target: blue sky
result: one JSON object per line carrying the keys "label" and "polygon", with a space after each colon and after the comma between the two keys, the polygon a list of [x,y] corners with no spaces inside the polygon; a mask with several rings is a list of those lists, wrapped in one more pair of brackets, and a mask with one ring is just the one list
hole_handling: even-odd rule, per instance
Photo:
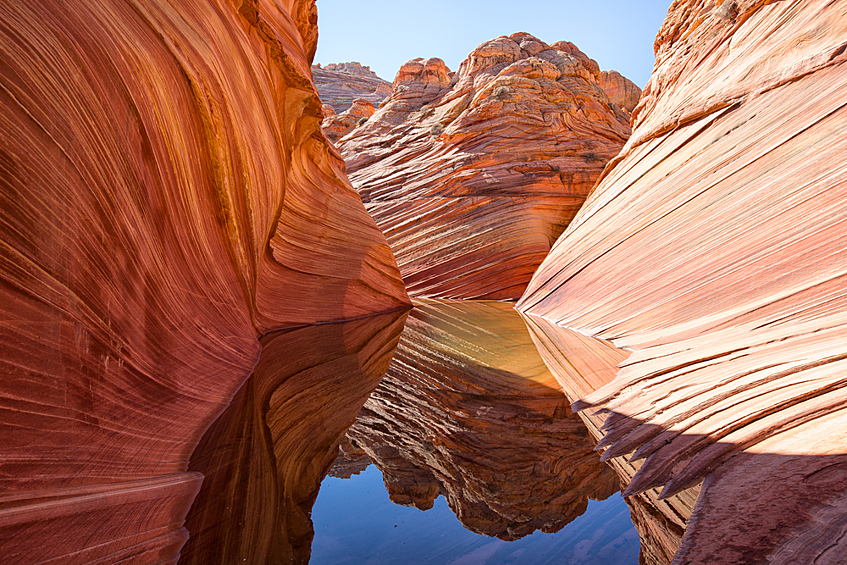
{"label": "blue sky", "polygon": [[428,0],[417,2],[398,0],[317,0],[320,38],[315,62],[324,64],[336,62],[357,61],[369,66],[384,79],[391,81],[402,62],[417,57],[440,57],[453,70],[477,45],[491,38],[520,31],[528,32],[548,43],[563,40],[571,41],[590,57],[597,60],[603,70],[616,69],[642,87],[649,78],[654,61],[653,42],[672,0]]}

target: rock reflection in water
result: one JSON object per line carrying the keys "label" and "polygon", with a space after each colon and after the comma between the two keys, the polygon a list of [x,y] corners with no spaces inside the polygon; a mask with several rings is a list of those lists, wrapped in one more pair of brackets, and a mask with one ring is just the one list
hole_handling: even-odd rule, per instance
{"label": "rock reflection in water", "polygon": [[394,352],[406,314],[389,314],[355,321],[300,328],[271,334],[262,339],[262,354],[253,374],[221,417],[209,429],[191,458],[190,469],[206,476],[185,523],[190,535],[179,562],[183,565],[201,565],[243,563],[308,563],[313,535],[310,512],[322,480],[336,456],[340,440],[366,398],[377,385]]}
{"label": "rock reflection in water", "polygon": [[[626,359],[630,353],[616,348],[610,343],[557,326],[544,318],[522,314],[540,354],[556,378],[570,400],[575,401],[586,396],[611,381],[617,372],[617,365]],[[640,562],[649,565],[664,565],[671,563],[685,533],[686,523],[691,514],[700,491],[698,486],[664,499],[659,498],[660,489],[652,489],[625,499],[630,508],[634,525],[638,529],[642,550]],[[629,484],[643,462],[631,463],[623,457],[616,457],[607,461],[617,473],[623,484]],[[586,410],[579,413],[596,441],[600,441],[604,435],[601,429],[606,415],[594,414],[592,410]]]}
{"label": "rock reflection in water", "polygon": [[539,356],[524,324],[510,303],[447,301],[424,301],[410,314],[394,359],[383,381],[366,403],[346,437],[353,446],[360,446],[383,473],[392,502],[428,510],[439,495],[444,495],[451,509],[468,530],[513,541],[537,530],[554,533],[585,512],[589,499],[604,500],[618,490],[618,479],[593,450],[594,443],[581,420],[570,412],[569,402]]}

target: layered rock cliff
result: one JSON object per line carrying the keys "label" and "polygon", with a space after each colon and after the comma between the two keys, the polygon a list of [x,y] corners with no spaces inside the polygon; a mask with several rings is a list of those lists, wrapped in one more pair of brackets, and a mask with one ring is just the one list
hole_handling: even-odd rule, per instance
{"label": "layered rock cliff", "polygon": [[644,462],[626,494],[664,485],[664,497],[706,480],[674,563],[839,563],[844,555],[843,519],[847,512],[847,445],[843,431],[847,419],[844,355],[847,223],[842,209],[847,193],[847,12],[843,1],[675,1],[656,40],[657,66],[636,110],[634,133],[536,274],[518,306],[525,311],[633,351],[614,379],[578,404],[581,409],[607,409],[604,458],[627,454]]}
{"label": "layered rock cliff", "polygon": [[324,118],[321,125],[322,130],[332,142],[337,142],[338,140],[366,122],[375,112],[375,108],[373,103],[365,99],[355,99],[350,108],[339,114],[335,114],[331,106],[324,105]]}
{"label": "layered rock cliff", "polygon": [[243,562],[268,564],[285,563],[309,563],[313,530],[310,514],[321,482],[338,453],[339,442],[369,395],[378,384],[394,353],[406,314],[387,314],[360,320],[280,331],[262,338],[262,355],[253,373],[221,417],[210,427],[192,456],[189,469],[205,475],[203,485],[185,523],[190,536],[179,561],[180,565],[226,565]]}
{"label": "layered rock cliff", "polygon": [[606,163],[617,154],[630,134],[629,114],[613,103],[599,85],[600,67],[569,42],[546,44],[528,34],[520,33],[483,43],[452,74],[440,59],[417,59],[404,64],[395,78],[392,94],[372,117],[337,144],[347,162],[347,172],[393,249],[410,295],[456,298],[518,298],[552,244],[578,210]]}
{"label": "layered rock cliff", "polygon": [[585,512],[589,498],[602,500],[618,491],[619,482],[610,468],[601,463],[583,422],[569,411],[568,402],[534,348],[525,326],[510,303],[469,303],[464,301],[424,302],[411,312],[394,358],[382,382],[365,404],[346,436],[350,443],[360,447],[382,472],[392,501],[427,510],[441,494],[466,528],[485,535],[512,541],[538,530],[554,533]]}
{"label": "layered rock cliff", "polygon": [[391,83],[380,78],[368,67],[356,62],[351,63],[330,64],[325,66],[315,65],[311,68],[313,80],[323,104],[331,106],[337,114],[344,112],[358,99],[370,101],[376,107],[391,94]]}
{"label": "layered rock cliff", "polygon": [[202,434],[248,376],[259,355],[259,337],[274,328],[351,318],[404,307],[408,303],[391,251],[344,176],[343,165],[320,132],[320,103],[309,76],[317,35],[314,1],[302,0],[186,3],[160,0],[47,1],[0,4],[0,312],[0,436],[0,550],[4,563],[86,563],[108,558],[109,562],[173,563],[186,535],[181,523],[202,478],[188,469],[189,458]]}

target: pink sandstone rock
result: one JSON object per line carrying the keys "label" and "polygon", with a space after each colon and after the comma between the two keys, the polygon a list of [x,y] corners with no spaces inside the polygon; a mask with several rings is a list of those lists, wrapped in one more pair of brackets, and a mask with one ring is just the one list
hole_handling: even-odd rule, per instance
{"label": "pink sandstone rock", "polygon": [[666,497],[706,480],[674,563],[836,563],[844,557],[844,518],[847,514],[847,442],[843,433],[847,412],[844,353],[847,225],[841,212],[847,195],[847,170],[843,165],[847,142],[847,14],[841,1],[721,2],[687,0],[674,3],[656,40],[656,68],[634,113],[635,131],[621,153],[608,167],[588,201],[536,273],[519,305],[522,310],[633,351],[612,381],[577,403],[584,410],[606,409],[604,457],[627,456],[642,463],[626,494],[663,486]]}
{"label": "pink sandstone rock", "polygon": [[257,363],[260,337],[275,328],[355,318],[409,304],[391,252],[344,175],[344,165],[320,133],[321,108],[308,71],[317,40],[315,2],[304,0],[187,3],[179,1],[70,0],[0,3],[0,309],[0,551],[3,563],[173,563],[186,536],[181,524],[202,479],[188,468],[189,459],[203,432],[222,411]]}
{"label": "pink sandstone rock", "polygon": [[616,71],[601,71],[598,77],[599,86],[605,91],[611,101],[630,112],[634,110],[640,99],[642,90],[633,83]]}
{"label": "pink sandstone rock", "polygon": [[574,215],[608,161],[617,154],[630,133],[629,115],[611,102],[598,84],[599,66],[570,43],[546,44],[528,34],[521,33],[488,41],[475,49],[453,74],[440,59],[415,59],[400,67],[394,82],[392,94],[368,121],[338,142],[352,181],[393,248],[409,293],[418,296],[465,298],[517,298],[559,234]]}
{"label": "pink sandstone rock", "polygon": [[391,92],[391,83],[379,78],[369,67],[363,66],[358,62],[349,63],[331,64],[325,66],[317,65],[312,66],[312,77],[322,102],[333,107],[336,113],[340,114],[350,108],[356,99],[362,99],[370,101],[374,106],[378,106]]}
{"label": "pink sandstone rock", "polygon": [[366,122],[374,114],[375,110],[373,103],[364,99],[356,99],[350,108],[339,114],[326,116],[322,122],[321,127],[326,136],[333,142],[337,142],[338,140]]}

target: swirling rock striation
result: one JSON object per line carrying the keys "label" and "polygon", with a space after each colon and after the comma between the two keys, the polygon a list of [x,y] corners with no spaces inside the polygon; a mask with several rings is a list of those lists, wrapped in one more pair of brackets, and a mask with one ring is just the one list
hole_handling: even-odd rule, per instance
{"label": "swirling rock striation", "polygon": [[201,436],[249,374],[259,355],[259,337],[275,328],[351,318],[404,307],[408,302],[391,251],[344,176],[344,166],[318,129],[322,112],[308,70],[317,40],[315,5],[307,0],[264,2],[121,0],[50,2],[0,3],[0,374],[0,552],[5,563],[61,562],[67,564],[95,562],[173,563],[186,536],[181,522],[199,486],[200,475],[187,471],[190,455]]}
{"label": "swirling rock striation", "polygon": [[[604,458],[633,453],[633,460],[646,459],[630,485],[628,494],[664,485],[663,497],[706,480],[675,563],[836,563],[844,553],[843,521],[847,513],[847,440],[842,432],[847,418],[843,337],[847,329],[847,225],[842,208],[847,195],[847,12],[843,1],[675,1],[656,40],[656,68],[635,112],[633,135],[534,277],[518,308],[633,351],[612,382],[586,397],[578,406],[607,409]],[[733,543],[726,544],[725,531],[734,531]]]}
{"label": "swirling rock striation", "polygon": [[525,327],[510,303],[469,303],[465,301],[437,301],[420,303],[410,314],[396,353],[383,381],[368,400],[347,435],[348,442],[361,448],[382,472],[392,502],[429,509],[441,494],[464,526],[472,531],[510,541],[539,530],[554,533],[585,512],[589,499],[604,499],[618,491],[618,481],[611,469],[600,462],[586,429],[578,417],[570,413],[567,400],[535,350]]}
{"label": "swirling rock striation", "polygon": [[374,106],[378,106],[386,98],[391,94],[391,83],[380,78],[368,67],[356,62],[351,63],[329,64],[325,66],[313,65],[311,69],[314,83],[318,91],[321,101],[334,109],[335,113],[339,114],[350,108],[357,99],[369,100]]}
{"label": "swirling rock striation", "polygon": [[189,469],[207,477],[185,522],[190,536],[179,561],[180,565],[225,565],[242,562],[270,564],[309,563],[313,531],[310,515],[320,484],[338,454],[340,441],[370,393],[377,387],[395,351],[406,315],[394,313],[353,321],[274,332],[262,338],[262,355],[254,371],[222,416],[211,426],[192,455]]}
{"label": "swirling rock striation", "polygon": [[338,142],[351,180],[391,245],[410,294],[423,297],[513,299],[519,298],[532,274],[584,200],[605,165],[620,150],[630,133],[629,114],[610,101],[598,84],[599,66],[570,43],[560,42],[548,45],[524,32],[486,42],[475,49],[453,74],[440,59],[415,59],[404,64],[395,78],[392,94],[368,121]]}

